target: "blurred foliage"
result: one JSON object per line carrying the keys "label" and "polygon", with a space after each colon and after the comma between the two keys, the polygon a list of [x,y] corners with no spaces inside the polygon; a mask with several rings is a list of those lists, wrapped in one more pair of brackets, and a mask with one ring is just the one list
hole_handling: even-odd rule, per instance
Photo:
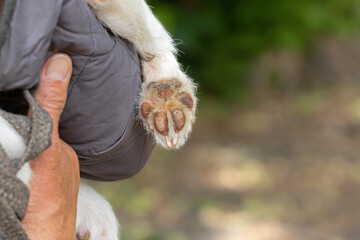
{"label": "blurred foliage", "polygon": [[360,27],[360,2],[356,0],[275,0],[270,1],[262,0],[209,0],[205,1],[195,0],[149,0],[149,4],[154,7],[153,11],[175,39],[181,39],[179,47],[182,53],[180,59],[188,73],[201,86],[198,93],[226,99],[245,99],[248,88],[246,77],[247,71],[251,62],[256,56],[269,49],[276,48],[289,48],[302,51],[312,44],[318,37],[330,35],[348,35],[355,34]]}
{"label": "blurred foliage", "polygon": [[[247,75],[249,68],[256,57],[271,49],[288,49],[301,52],[307,51],[318,38],[337,35],[344,36],[354,36],[360,28],[360,3],[356,0],[237,0],[208,1],[192,0],[148,0],[155,13],[175,39],[181,39],[179,47],[182,53],[180,59],[188,73],[200,85],[199,92],[208,97],[199,116],[190,142],[180,152],[172,152],[156,149],[146,167],[136,176],[130,180],[111,183],[91,183],[112,204],[121,224],[123,239],[140,240],[239,240],[298,239],[318,240],[341,239],[354,240],[360,239],[360,212],[353,210],[358,208],[360,196],[359,158],[360,154],[360,95],[358,87],[331,90],[315,89],[295,95],[258,98],[249,107],[225,106],[218,99],[235,100],[246,100],[249,88]],[[282,83],[277,75],[273,75],[271,80],[275,88],[281,88]]]}
{"label": "blurred foliage", "polygon": [[264,99],[257,99],[258,103],[231,111],[233,115],[224,121],[211,117],[212,113],[208,111],[202,111],[195,126],[191,141],[180,151],[172,152],[156,148],[146,167],[137,175],[129,180],[114,182],[88,182],[111,203],[120,222],[122,239],[127,240],[294,240],[360,240],[360,214],[359,210],[360,190],[360,88],[352,86],[343,86],[320,91],[316,89],[300,93],[296,96],[268,97]]}

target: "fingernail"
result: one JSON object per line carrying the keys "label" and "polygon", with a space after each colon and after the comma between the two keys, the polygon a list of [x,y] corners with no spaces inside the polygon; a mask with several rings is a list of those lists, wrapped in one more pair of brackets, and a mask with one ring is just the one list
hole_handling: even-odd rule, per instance
{"label": "fingernail", "polygon": [[50,62],[47,65],[45,72],[45,76],[50,79],[53,80],[60,80],[65,81],[68,75],[71,68],[71,62],[67,56],[63,54],[58,54],[50,58]]}

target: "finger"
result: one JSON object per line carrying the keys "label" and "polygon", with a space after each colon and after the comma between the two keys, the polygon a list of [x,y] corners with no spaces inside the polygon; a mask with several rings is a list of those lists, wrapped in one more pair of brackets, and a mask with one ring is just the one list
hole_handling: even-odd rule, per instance
{"label": "finger", "polygon": [[48,59],[42,68],[41,73],[40,80],[40,84],[34,95],[35,100],[46,110],[47,110],[54,122],[54,126],[56,126],[58,122],[63,109],[65,105],[67,94],[67,89],[70,79],[72,71],[72,63],[70,57],[64,54],[55,54]]}

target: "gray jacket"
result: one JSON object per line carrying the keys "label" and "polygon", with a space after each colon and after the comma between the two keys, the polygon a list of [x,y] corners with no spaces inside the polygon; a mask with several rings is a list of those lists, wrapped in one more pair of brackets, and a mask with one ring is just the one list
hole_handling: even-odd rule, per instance
{"label": "gray jacket", "polygon": [[[81,176],[89,179],[110,181],[131,177],[139,171],[145,164],[154,147],[152,137],[146,134],[142,125],[136,118],[136,99],[142,83],[140,61],[138,56],[131,44],[122,39],[111,34],[102,26],[84,0],[6,0],[0,20],[0,92],[8,92],[15,89],[35,89],[39,81],[40,70],[43,63],[52,53],[60,51],[69,54],[73,61],[73,73],[68,90],[68,99],[60,121],[59,129],[61,138],[73,147],[79,157]],[[2,107],[8,103],[1,102]],[[12,12],[12,17],[7,17]]]}

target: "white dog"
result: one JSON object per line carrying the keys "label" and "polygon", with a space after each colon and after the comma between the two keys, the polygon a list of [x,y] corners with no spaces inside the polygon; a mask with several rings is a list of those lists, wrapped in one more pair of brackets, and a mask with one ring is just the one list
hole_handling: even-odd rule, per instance
{"label": "white dog", "polygon": [[[161,24],[152,13],[150,9],[144,0],[86,0],[103,24],[116,34],[132,42],[142,59],[144,82],[139,99],[139,116],[148,132],[153,134],[157,143],[166,148],[179,148],[184,144],[191,130],[195,117],[196,105],[195,86],[191,79],[183,72],[176,58],[177,51],[172,39]],[[93,190],[81,183],[78,199],[77,222],[77,235],[80,240],[115,240],[119,238],[119,225],[109,203]],[[0,144],[10,159],[21,158],[26,148],[25,142],[17,131],[4,119],[0,115]],[[32,172],[29,163],[26,163],[16,175],[25,183],[29,184]]]}

